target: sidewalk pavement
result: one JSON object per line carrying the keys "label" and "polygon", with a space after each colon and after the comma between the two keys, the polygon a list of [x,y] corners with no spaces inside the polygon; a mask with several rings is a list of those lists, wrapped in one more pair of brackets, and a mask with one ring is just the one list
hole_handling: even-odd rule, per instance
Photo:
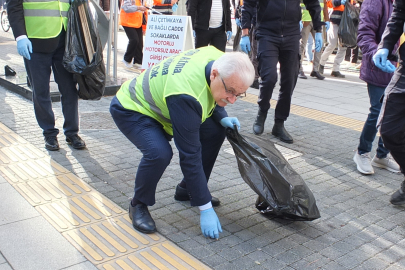
{"label": "sidewalk pavement", "polygon": [[[282,147],[282,153],[292,153],[289,160],[292,166],[303,178],[314,193],[322,218],[311,222],[298,222],[262,216],[253,206],[257,196],[243,181],[238,170],[235,158],[231,153],[229,143],[225,142],[221,150],[209,183],[212,194],[221,199],[221,206],[216,209],[224,232],[220,236],[219,242],[202,238],[198,223],[198,210],[187,203],[173,200],[175,186],[182,178],[177,151],[173,144],[174,155],[158,186],[155,205],[149,208],[160,233],[207,265],[216,270],[233,269],[405,269],[405,216],[404,207],[389,205],[389,197],[399,186],[404,177],[375,167],[375,175],[365,176],[358,173],[352,159],[359,140],[360,131],[368,113],[369,102],[365,83],[358,79],[358,73],[342,69],[346,79],[333,79],[325,69],[326,79],[322,81],[313,78],[299,79],[293,97],[291,114],[286,124],[286,128],[294,138],[294,144],[284,144],[270,134],[273,122],[274,108],[273,104],[262,136]],[[35,120],[31,102],[0,87],[0,122],[19,135],[120,206],[125,210],[133,193],[134,178],[141,154],[122,134],[116,127],[107,110],[112,97],[105,97],[98,101],[79,101],[81,128],[80,133],[88,146],[84,151],[73,150],[65,143],[63,134],[59,135],[60,151],[48,153],[43,146],[42,134]],[[251,128],[257,109],[257,90],[249,89],[247,97],[226,108],[229,115],[238,117],[241,123],[241,134],[252,133]],[[7,63],[20,67],[22,62],[15,49],[15,42],[2,32],[0,38],[0,67]],[[15,216],[16,224],[27,222],[32,229],[40,227],[31,221],[41,219],[27,206],[20,206],[28,212],[19,213],[20,209],[4,205],[0,211],[8,211],[8,215]],[[15,265],[8,263],[12,249],[18,245],[14,241],[6,244],[0,241],[0,250],[6,262],[0,256],[0,270],[11,265],[12,269],[20,269]],[[63,121],[60,103],[53,103],[57,125],[62,131]],[[131,77],[137,75],[118,63],[119,75]],[[9,197],[13,196],[12,189],[0,180],[1,190],[5,189]],[[69,262],[86,263],[83,257],[70,251],[75,260]],[[9,224],[0,225],[0,237],[5,229],[19,229]],[[121,54],[125,50],[126,42],[117,44]],[[18,230],[14,237],[31,234]],[[308,75],[310,67],[304,64],[304,69]],[[277,98],[278,84],[272,97]],[[55,235],[57,243],[62,240]],[[327,67],[332,67],[329,61]],[[12,200],[19,200],[18,196]]]}

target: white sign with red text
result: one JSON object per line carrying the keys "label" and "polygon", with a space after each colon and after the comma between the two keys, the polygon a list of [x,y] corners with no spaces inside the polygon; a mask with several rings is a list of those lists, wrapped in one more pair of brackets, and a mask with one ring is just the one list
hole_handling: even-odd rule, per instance
{"label": "white sign with red text", "polygon": [[192,31],[191,17],[187,16],[159,15],[148,15],[147,28],[145,36],[145,41],[143,55],[142,69],[146,69],[169,57],[174,54],[178,54],[189,49],[194,49],[194,41]]}

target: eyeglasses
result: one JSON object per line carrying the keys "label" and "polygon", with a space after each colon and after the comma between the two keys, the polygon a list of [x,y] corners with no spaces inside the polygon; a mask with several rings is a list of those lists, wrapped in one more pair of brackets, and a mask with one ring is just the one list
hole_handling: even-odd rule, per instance
{"label": "eyeglasses", "polygon": [[237,94],[234,94],[234,92],[227,89],[226,84],[225,85],[224,81],[220,75],[220,77],[222,82],[224,86],[225,92],[234,95],[232,96],[236,96],[234,97],[238,99],[241,98],[246,97],[246,92],[239,94],[235,95]]}

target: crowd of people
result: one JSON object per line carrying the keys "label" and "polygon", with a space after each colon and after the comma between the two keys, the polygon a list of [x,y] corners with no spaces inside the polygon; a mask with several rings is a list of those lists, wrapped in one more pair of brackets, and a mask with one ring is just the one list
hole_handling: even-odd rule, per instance
{"label": "crowd of people", "polygon": [[[221,225],[213,207],[220,205],[220,199],[211,196],[207,183],[224,139],[226,128],[240,129],[238,118],[228,116],[225,107],[244,95],[249,87],[259,88],[258,110],[253,126],[253,133],[259,136],[263,133],[273,91],[278,80],[280,84],[279,96],[275,110],[272,134],[283,142],[293,143],[293,136],[286,131],[285,124],[290,112],[291,100],[298,78],[307,79],[302,67],[304,54],[311,58],[313,66],[310,76],[323,81],[324,67],[331,53],[338,47],[330,76],[341,78],[340,65],[346,55],[346,48],[339,44],[338,30],[347,0],[298,0],[286,1],[248,0],[233,2],[241,52],[225,53],[226,43],[232,38],[231,7],[230,0],[186,0],[187,13],[191,18],[196,48],[170,57],[144,71],[137,77],[124,83],[111,102],[110,112],[118,128],[143,154],[135,178],[135,193],[129,205],[129,214],[135,229],[145,233],[156,232],[156,225],[147,208],[155,203],[156,186],[174,154],[169,143],[173,138],[179,152],[180,164],[184,177],[174,191],[175,200],[188,201],[200,209],[200,226],[204,236],[218,239]],[[405,20],[405,1],[364,0],[361,7],[358,31],[358,49],[353,48],[349,55],[355,64],[359,48],[363,54],[359,77],[366,82],[371,105],[369,114],[361,134],[358,147],[353,159],[362,174],[374,174],[373,165],[394,172],[405,172],[405,124],[404,116],[405,87],[402,62],[405,52],[399,41]],[[17,44],[17,50],[24,59],[31,83],[35,115],[45,140],[45,148],[51,151],[60,150],[57,136],[59,131],[56,127],[49,90],[51,68],[59,88],[64,118],[63,129],[67,142],[77,149],[83,149],[87,146],[79,136],[78,95],[73,75],[65,70],[62,65],[68,12],[72,0],[49,1],[43,0],[25,5],[23,0],[8,0],[9,19]],[[127,68],[140,67],[143,56],[143,37],[148,9],[143,0],[123,0],[120,4],[120,22],[129,40],[123,61]],[[152,8],[155,13],[170,15],[178,9],[178,0],[154,0]],[[389,201],[393,204],[405,204],[405,180]],[[370,152],[379,127],[380,136],[375,156],[371,159]],[[305,49],[311,38],[315,48],[313,56],[311,48]],[[325,32],[328,45],[323,49]],[[399,47],[399,57],[395,54]]]}

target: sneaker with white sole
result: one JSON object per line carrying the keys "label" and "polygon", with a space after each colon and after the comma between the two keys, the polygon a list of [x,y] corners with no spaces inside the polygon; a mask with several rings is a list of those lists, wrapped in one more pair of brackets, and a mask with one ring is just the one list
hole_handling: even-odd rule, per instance
{"label": "sneaker with white sole", "polygon": [[126,62],[124,58],[122,61],[125,65],[127,68],[132,68],[133,66],[133,64],[129,62]]}
{"label": "sneaker with white sole", "polygon": [[400,167],[390,154],[388,154],[387,157],[379,159],[376,155],[372,160],[371,165],[374,166],[381,168],[386,169],[390,171],[395,173],[399,173],[400,171]]}
{"label": "sneaker with white sole", "polygon": [[141,69],[142,67],[142,65],[137,63],[134,63],[133,66],[135,69]]}
{"label": "sneaker with white sole", "polygon": [[360,155],[356,150],[356,152],[353,158],[354,161],[357,165],[357,170],[363,174],[374,174],[374,170],[372,166],[371,165],[370,152],[366,153]]}

